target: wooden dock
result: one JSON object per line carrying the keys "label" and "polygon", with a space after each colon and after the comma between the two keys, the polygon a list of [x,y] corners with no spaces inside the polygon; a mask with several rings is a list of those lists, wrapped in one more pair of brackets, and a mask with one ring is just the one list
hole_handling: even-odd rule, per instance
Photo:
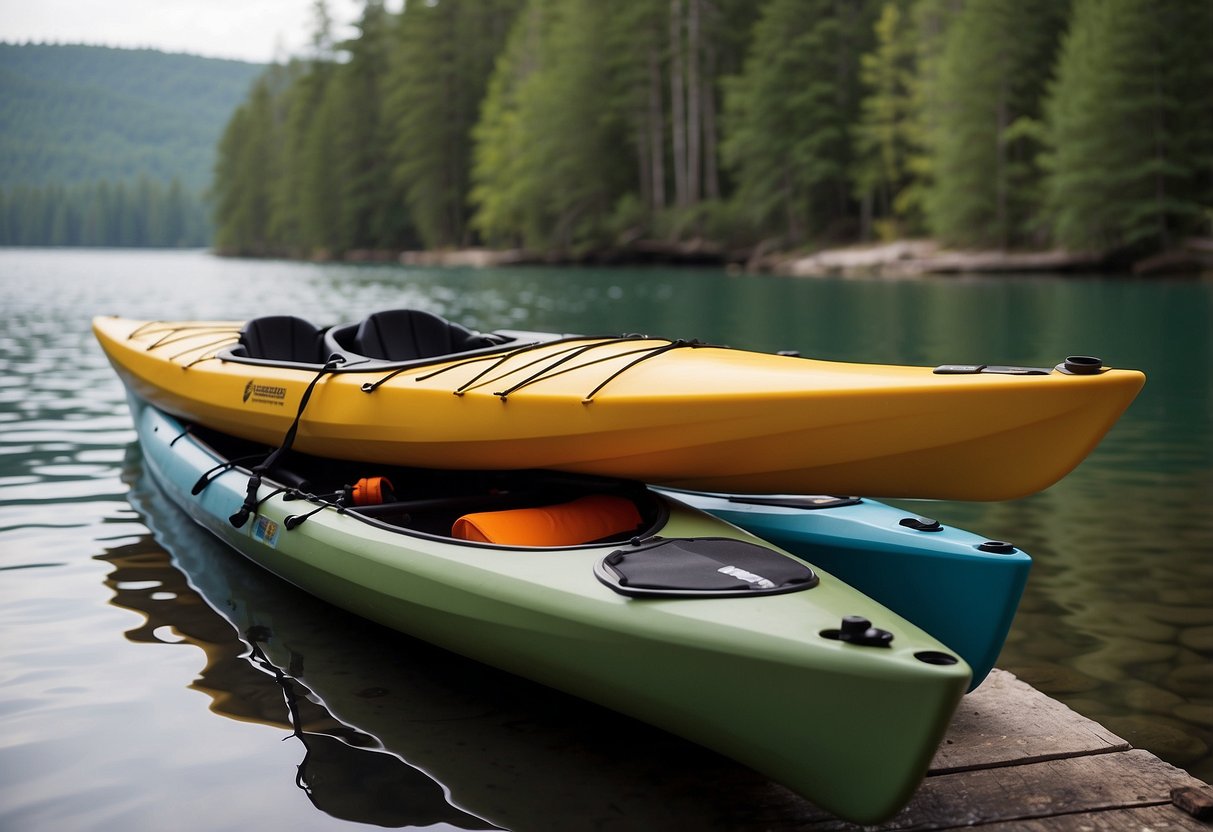
{"label": "wooden dock", "polygon": [[775,800],[756,812],[753,819],[769,830],[947,830],[978,827],[989,832],[1112,832],[1117,829],[1138,832],[1210,832],[1213,828],[1213,788],[1145,751],[1135,748],[1103,727],[1036,690],[1006,671],[994,670],[980,688],[964,698],[927,777],[908,806],[892,820],[877,827],[860,827],[813,810],[789,791],[782,807]]}

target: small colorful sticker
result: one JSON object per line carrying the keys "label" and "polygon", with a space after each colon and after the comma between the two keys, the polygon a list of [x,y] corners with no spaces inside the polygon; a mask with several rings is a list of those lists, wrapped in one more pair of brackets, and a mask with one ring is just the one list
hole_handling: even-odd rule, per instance
{"label": "small colorful sticker", "polygon": [[255,521],[252,528],[252,537],[256,540],[273,548],[276,548],[279,532],[279,524],[263,516],[258,516]]}

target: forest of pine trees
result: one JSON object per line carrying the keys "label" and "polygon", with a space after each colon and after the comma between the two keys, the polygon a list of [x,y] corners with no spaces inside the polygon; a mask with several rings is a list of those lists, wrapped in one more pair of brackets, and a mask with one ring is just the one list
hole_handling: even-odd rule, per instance
{"label": "forest of pine trees", "polygon": [[217,248],[229,253],[318,257],[369,249],[519,247],[558,257],[590,256],[641,241],[705,241],[722,249],[800,248],[860,240],[926,236],[955,247],[1045,248],[1148,254],[1213,226],[1213,3],[1205,0],[616,0],[417,0],[395,14],[368,0],[355,39],[334,44],[323,0],[316,0],[316,38],[309,58],[269,68],[231,119],[221,141],[213,186]]}
{"label": "forest of pine trees", "polygon": [[176,178],[166,185],[145,177],[131,183],[102,181],[90,184],[34,186],[16,186],[0,190],[0,246],[181,247],[205,247],[211,236],[210,219],[205,205],[196,195],[189,193]]}

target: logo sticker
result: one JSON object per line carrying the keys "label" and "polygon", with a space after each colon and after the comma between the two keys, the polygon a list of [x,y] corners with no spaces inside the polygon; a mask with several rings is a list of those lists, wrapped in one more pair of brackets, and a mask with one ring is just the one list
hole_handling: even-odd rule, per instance
{"label": "logo sticker", "polygon": [[280,528],[277,523],[263,516],[258,516],[252,526],[251,535],[254,539],[272,548],[276,548]]}
{"label": "logo sticker", "polygon": [[251,379],[244,388],[242,395],[243,402],[247,403],[251,401],[258,404],[265,404],[283,407],[287,391],[285,387],[275,385],[259,383]]}
{"label": "logo sticker", "polygon": [[725,565],[716,571],[742,580],[764,589],[770,589],[776,586],[772,581],[756,574],[732,565]]}

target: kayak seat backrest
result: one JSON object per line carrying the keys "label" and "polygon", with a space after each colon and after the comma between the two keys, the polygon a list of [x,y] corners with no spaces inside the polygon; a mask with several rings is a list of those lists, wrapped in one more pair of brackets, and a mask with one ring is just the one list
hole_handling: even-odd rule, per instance
{"label": "kayak seat backrest", "polygon": [[466,514],[456,520],[452,528],[451,536],[458,539],[515,546],[570,546],[590,543],[638,531],[643,521],[635,502],[622,497],[607,495],[591,495],[558,505]]}
{"label": "kayak seat backrest", "polygon": [[419,310],[400,309],[378,312],[370,315],[358,325],[349,348],[354,352],[367,357],[391,361],[406,361],[429,358],[491,346],[497,343],[494,339],[474,332],[430,313]]}
{"label": "kayak seat backrest", "polygon": [[308,321],[292,316],[266,316],[248,321],[240,332],[240,345],[248,358],[314,364],[326,361],[322,332]]}

